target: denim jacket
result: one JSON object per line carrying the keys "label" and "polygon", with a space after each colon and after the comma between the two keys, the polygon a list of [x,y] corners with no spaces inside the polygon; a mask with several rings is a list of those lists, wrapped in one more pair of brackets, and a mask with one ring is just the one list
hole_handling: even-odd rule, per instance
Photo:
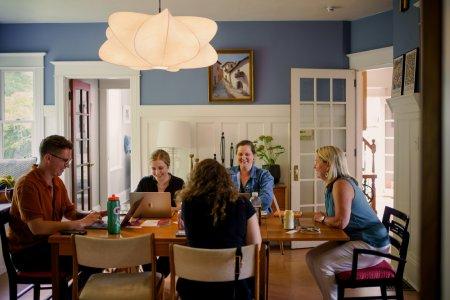
{"label": "denim jacket", "polygon": [[[273,196],[273,190],[274,180],[271,174],[267,170],[259,168],[253,165],[250,171],[250,177],[243,189],[247,193],[258,192],[258,195],[261,200],[262,204],[262,211],[271,211],[271,207]],[[239,166],[232,166],[229,170],[231,177],[234,184],[239,191],[241,190],[240,171]]]}

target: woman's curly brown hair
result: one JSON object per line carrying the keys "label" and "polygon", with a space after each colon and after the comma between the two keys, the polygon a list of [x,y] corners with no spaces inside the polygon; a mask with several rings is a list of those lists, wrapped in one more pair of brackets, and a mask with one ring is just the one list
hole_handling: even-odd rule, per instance
{"label": "woman's curly brown hair", "polygon": [[216,225],[219,220],[223,220],[226,215],[226,207],[228,203],[235,202],[238,197],[238,193],[231,180],[230,176],[225,168],[215,160],[211,159],[205,159],[198,163],[192,172],[186,187],[182,190],[181,190],[177,196],[177,201],[195,201],[198,199],[206,199],[211,204],[212,208],[211,216],[213,216],[214,220],[213,224]]}

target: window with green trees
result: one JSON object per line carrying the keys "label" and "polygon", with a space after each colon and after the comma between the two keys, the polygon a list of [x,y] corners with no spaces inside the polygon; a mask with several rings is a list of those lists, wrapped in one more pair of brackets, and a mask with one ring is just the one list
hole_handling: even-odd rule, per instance
{"label": "window with green trees", "polygon": [[0,158],[23,158],[32,156],[32,136],[34,121],[34,102],[33,87],[34,83],[32,71],[11,71],[1,71],[0,77],[1,81],[0,88],[1,86],[0,127],[0,142],[1,148]]}

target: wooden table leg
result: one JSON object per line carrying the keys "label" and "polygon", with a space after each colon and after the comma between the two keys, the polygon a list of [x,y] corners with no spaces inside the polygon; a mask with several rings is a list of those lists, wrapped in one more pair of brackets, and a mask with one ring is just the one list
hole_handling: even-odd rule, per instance
{"label": "wooden table leg", "polygon": [[57,243],[52,243],[51,246],[51,258],[52,280],[52,299],[57,300],[61,299],[60,298],[60,285],[59,264],[59,244]]}

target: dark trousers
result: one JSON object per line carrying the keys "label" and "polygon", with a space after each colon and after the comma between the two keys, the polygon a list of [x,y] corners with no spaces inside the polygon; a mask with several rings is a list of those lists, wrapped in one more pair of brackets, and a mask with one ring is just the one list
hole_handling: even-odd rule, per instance
{"label": "dark trousers", "polygon": [[[51,272],[51,247],[49,243],[43,243],[21,250],[20,252],[12,253],[12,259],[16,268],[21,271],[34,271]],[[69,256],[63,256],[59,258],[59,270],[60,274],[65,273],[68,277],[72,277],[72,258]],[[83,287],[90,275],[101,272],[101,269],[80,266],[79,287]],[[61,296],[63,300],[72,294],[70,292],[67,288],[67,285],[63,284],[61,287]],[[66,278],[63,282],[67,282]]]}
{"label": "dark trousers", "polygon": [[[165,279],[170,273],[170,266],[169,257],[162,256],[158,258],[156,264],[156,271],[162,274]],[[145,264],[147,265],[143,265],[143,270],[146,271],[151,271],[151,264]]]}

